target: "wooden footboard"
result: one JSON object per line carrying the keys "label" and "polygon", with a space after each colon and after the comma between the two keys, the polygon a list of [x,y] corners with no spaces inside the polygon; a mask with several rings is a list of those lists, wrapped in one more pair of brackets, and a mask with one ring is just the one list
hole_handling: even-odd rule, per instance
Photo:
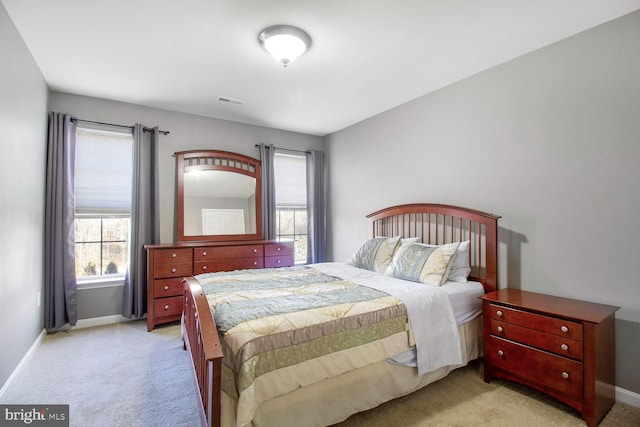
{"label": "wooden footboard", "polygon": [[221,366],[223,357],[216,326],[211,313],[210,308],[201,286],[195,279],[190,277],[183,280],[184,290],[184,305],[183,318],[184,332],[183,337],[185,347],[190,353],[197,388],[201,403],[200,408],[200,415],[203,426],[220,427],[221,399]]}

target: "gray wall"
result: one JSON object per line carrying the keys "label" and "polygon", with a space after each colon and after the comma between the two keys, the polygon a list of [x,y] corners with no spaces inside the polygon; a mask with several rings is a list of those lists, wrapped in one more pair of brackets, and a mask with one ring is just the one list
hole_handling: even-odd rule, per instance
{"label": "gray wall", "polygon": [[640,12],[636,12],[474,76],[324,138],[329,168],[329,258],[344,261],[371,232],[365,215],[386,206],[412,202],[436,202],[465,206],[501,214],[499,233],[499,285],[620,306],[617,316],[617,386],[640,393],[640,371],[636,360],[640,349],[640,292],[637,269],[640,256],[640,227],[637,219],[640,208],[640,44]]}
{"label": "gray wall", "polygon": [[[302,150],[312,149],[322,150],[322,139],[318,137],[187,114],[88,97],[56,92],[51,92],[49,100],[49,108],[54,111],[69,113],[81,119],[126,125],[131,125],[138,122],[148,126],[156,126],[171,133],[165,136],[161,135],[159,141],[159,166],[161,243],[170,243],[174,242],[175,200],[175,162],[174,153],[178,151],[207,148],[231,151],[257,158],[259,153],[255,145],[262,142],[271,143],[278,147]],[[78,318],[83,319],[120,314],[121,310],[122,286],[80,290],[78,297]]]}
{"label": "gray wall", "polygon": [[45,179],[48,88],[40,71],[2,4],[0,4],[0,57],[2,61],[0,68],[0,145],[2,152],[0,159],[0,199],[3,205],[0,211],[0,278],[0,342],[2,346],[0,353],[0,388],[4,384],[43,329],[43,306],[38,307],[38,294],[42,292],[43,282],[44,189]]}

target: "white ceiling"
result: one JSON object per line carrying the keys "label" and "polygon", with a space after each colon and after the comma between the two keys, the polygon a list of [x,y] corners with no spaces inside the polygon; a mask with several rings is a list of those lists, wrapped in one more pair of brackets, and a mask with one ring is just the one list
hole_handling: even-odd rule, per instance
{"label": "white ceiling", "polygon": [[[329,134],[476,73],[640,8],[639,0],[55,0],[1,0],[52,90],[109,99],[321,136]],[[310,51],[285,68],[265,52],[256,39],[263,28],[277,24],[296,25],[309,33],[314,41]],[[218,102],[219,95],[244,101],[243,105]]]}

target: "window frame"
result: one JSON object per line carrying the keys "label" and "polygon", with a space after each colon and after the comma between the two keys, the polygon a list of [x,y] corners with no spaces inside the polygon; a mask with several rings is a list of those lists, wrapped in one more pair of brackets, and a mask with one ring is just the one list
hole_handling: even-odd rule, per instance
{"label": "window frame", "polygon": [[[306,182],[307,167],[306,160],[306,155],[303,153],[292,153],[288,150],[276,149],[274,165],[275,174],[278,174],[277,159],[278,156],[289,157],[297,157],[304,165],[304,204],[299,203],[278,204],[278,178],[275,179],[275,190],[276,240],[294,240],[294,262],[298,265],[306,264],[308,259],[308,219],[309,215],[308,200],[308,196]],[[293,234],[289,233],[281,234],[281,213],[285,211],[294,211],[293,228]],[[306,215],[306,224],[304,233],[296,233],[295,211],[304,211]],[[304,259],[296,259],[297,249],[299,240],[297,236],[304,236]]]}
{"label": "window frame", "polygon": [[[131,228],[131,211],[126,212],[102,211],[97,207],[96,210],[89,212],[74,212],[74,252],[76,255],[76,272],[77,270],[77,244],[94,243],[100,245],[100,255],[102,264],[103,251],[105,243],[115,242],[116,243],[124,243],[126,254],[126,265],[129,261],[129,243]],[[76,274],[76,284],[78,289],[89,289],[118,286],[124,286],[126,271],[113,274],[103,274],[103,268],[99,268],[100,273],[92,276],[80,276]],[[100,240],[96,241],[92,240],[80,241],[75,231],[77,226],[76,221],[79,219],[100,219]],[[104,219],[125,218],[129,221],[125,240],[104,240]],[[79,126],[76,131],[76,143],[77,145],[81,133],[108,134],[116,134],[120,137],[125,137],[130,138],[131,146],[131,161],[133,161],[133,137],[132,130],[128,131],[124,131],[121,129],[114,130],[112,127],[96,125],[97,126],[90,125],[86,126]]]}

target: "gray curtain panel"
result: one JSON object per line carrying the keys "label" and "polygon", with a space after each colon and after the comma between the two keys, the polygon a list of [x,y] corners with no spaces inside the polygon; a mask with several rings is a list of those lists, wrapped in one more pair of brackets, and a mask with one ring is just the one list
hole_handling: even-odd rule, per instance
{"label": "gray curtain panel", "polygon": [[276,150],[275,145],[262,143],[258,145],[260,153],[261,165],[261,179],[262,187],[261,192],[262,208],[263,239],[276,239],[276,211],[275,192],[274,159]]}
{"label": "gray curtain panel", "polygon": [[307,263],[318,263],[326,261],[326,220],[324,170],[324,159],[323,152],[319,151],[306,151],[307,169],[307,208],[308,214]]}
{"label": "gray curtain panel", "polygon": [[73,116],[50,111],[48,126],[45,217],[44,326],[48,330],[55,330],[67,324],[74,326],[77,321],[77,288],[75,266],[75,229],[74,225],[75,211],[74,181],[75,163],[76,127]]}
{"label": "gray curtain panel", "polygon": [[129,248],[129,267],[125,276],[123,299],[123,316],[130,318],[141,318],[146,312],[146,252],[143,245],[159,243],[158,173],[157,166],[157,150],[158,128],[147,129],[140,124],[135,124],[133,132],[133,163],[132,196]]}

